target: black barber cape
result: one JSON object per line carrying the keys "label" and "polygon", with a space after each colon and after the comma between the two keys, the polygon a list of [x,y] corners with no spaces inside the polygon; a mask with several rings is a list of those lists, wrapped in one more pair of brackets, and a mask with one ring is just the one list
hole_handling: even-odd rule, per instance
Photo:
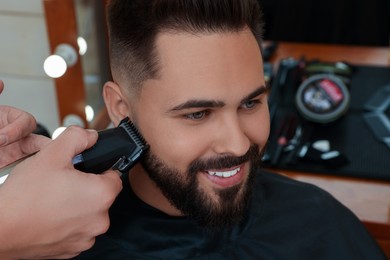
{"label": "black barber cape", "polygon": [[126,178],[123,183],[124,188],[111,209],[111,227],[107,233],[97,238],[95,246],[75,259],[237,259],[241,260],[250,259],[333,259],[340,259],[344,260],[355,259],[385,259],[384,254],[357,218],[345,207],[324,191],[315,186],[299,182],[277,174],[258,171],[254,193],[248,215],[242,223],[232,228],[217,232],[211,232],[201,228],[192,220],[186,217],[171,217],[144,203],[133,193]]}

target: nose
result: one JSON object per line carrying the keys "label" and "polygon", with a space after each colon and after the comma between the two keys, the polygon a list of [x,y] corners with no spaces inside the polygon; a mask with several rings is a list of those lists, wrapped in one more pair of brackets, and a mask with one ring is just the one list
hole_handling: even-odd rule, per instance
{"label": "nose", "polygon": [[217,125],[217,130],[215,131],[214,152],[218,154],[223,155],[238,156],[236,157],[242,156],[247,153],[250,147],[251,143],[248,137],[245,133],[245,127],[236,116],[222,119]]}

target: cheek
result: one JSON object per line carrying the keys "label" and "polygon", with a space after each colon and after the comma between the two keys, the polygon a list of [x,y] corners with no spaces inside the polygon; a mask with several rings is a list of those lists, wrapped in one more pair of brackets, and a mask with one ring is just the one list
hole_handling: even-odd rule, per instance
{"label": "cheek", "polygon": [[268,140],[270,131],[270,120],[269,116],[268,109],[265,109],[259,113],[255,117],[251,117],[244,119],[246,120],[244,124],[245,126],[245,131],[248,137],[251,141],[251,142],[259,145],[259,147],[263,148],[266,144]]}
{"label": "cheek", "polygon": [[183,172],[187,170],[189,164],[203,155],[207,146],[206,141],[201,139],[199,134],[193,134],[191,130],[187,129],[182,129],[182,127],[178,125],[174,125],[171,120],[157,122],[153,122],[151,126],[145,132],[145,138],[149,143],[152,152],[165,162],[168,166],[173,167]]}

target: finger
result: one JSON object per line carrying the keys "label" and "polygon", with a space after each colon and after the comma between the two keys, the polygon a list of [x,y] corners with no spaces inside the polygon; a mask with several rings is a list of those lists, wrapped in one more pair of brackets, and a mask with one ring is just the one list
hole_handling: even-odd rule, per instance
{"label": "finger", "polygon": [[1,94],[4,88],[4,84],[2,80],[0,80],[0,94]]}
{"label": "finger", "polygon": [[[47,260],[52,259],[70,259],[75,257],[79,255],[80,254],[82,253],[80,252],[81,253],[68,254],[58,255],[50,256],[35,258],[38,259],[49,259]],[[33,259],[35,259],[34,257]]]}
{"label": "finger", "polygon": [[4,140],[0,146],[4,146],[10,144],[19,140],[27,136],[33,132],[36,128],[36,122],[34,117],[30,114],[26,112],[11,107],[5,112],[10,114],[13,113],[18,115],[12,119],[9,123],[0,129],[0,136],[5,136]]}
{"label": "finger", "polygon": [[23,153],[26,154],[31,154],[40,150],[47,145],[52,141],[51,139],[42,135],[32,134],[21,140],[21,144],[20,147]]}
{"label": "finger", "polygon": [[31,258],[34,259],[49,259],[47,260],[52,259],[70,259],[75,257],[81,254],[83,252],[79,251],[81,252],[69,253],[59,254],[53,255],[47,256],[49,255],[43,256],[41,256],[37,258]]}
{"label": "finger", "polygon": [[118,193],[121,191],[123,184],[122,186],[122,181],[120,177],[122,174],[118,171],[111,170],[107,170],[100,175],[110,182],[114,190]]}
{"label": "finger", "polygon": [[53,141],[47,145],[45,149],[40,152],[49,153],[54,161],[60,161],[68,163],[74,156],[80,153],[89,148],[96,143],[98,136],[97,132],[94,130],[86,130],[76,126],[70,126],[60,135]]}
{"label": "finger", "polygon": [[[91,248],[92,248],[95,243],[96,239],[97,238],[93,237],[91,238],[86,238],[85,240],[81,240],[76,243],[78,244],[70,244],[68,245],[69,249],[63,252],[59,252],[51,254],[47,254],[46,256],[38,258],[41,259],[68,259],[73,258],[79,255],[83,252]],[[69,252],[64,252],[66,251],[68,251]]]}

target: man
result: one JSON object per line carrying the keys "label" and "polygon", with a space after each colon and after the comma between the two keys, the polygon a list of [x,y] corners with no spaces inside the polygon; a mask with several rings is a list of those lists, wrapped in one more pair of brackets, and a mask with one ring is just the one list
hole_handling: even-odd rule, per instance
{"label": "man", "polygon": [[255,0],[113,0],[108,8],[108,14],[112,73],[114,82],[105,83],[104,98],[111,119],[115,124],[128,115],[138,127],[150,145],[150,149],[140,164],[136,165],[123,180],[124,189],[113,206],[110,215],[112,225],[107,233],[99,238],[92,249],[80,255],[78,259],[184,259],[188,258],[223,259],[384,259],[383,254],[355,216],[328,194],[314,186],[297,182],[278,175],[258,171],[258,165],[268,138],[270,125],[260,46],[262,30],[259,6]]}
{"label": "man", "polygon": [[[70,127],[54,141],[42,136],[31,134],[36,126],[35,118],[28,113],[9,106],[0,106],[0,168],[20,158],[40,150],[37,154],[27,159],[14,168],[7,179],[0,187],[0,259],[37,259],[70,258],[89,248],[94,244],[96,236],[106,232],[109,225],[108,210],[122,187],[118,174],[113,171],[108,171],[102,175],[82,173],[74,169],[72,165],[72,158],[77,154],[92,146],[97,140],[97,131],[89,131],[76,127]],[[0,80],[0,94],[5,86]]]}

